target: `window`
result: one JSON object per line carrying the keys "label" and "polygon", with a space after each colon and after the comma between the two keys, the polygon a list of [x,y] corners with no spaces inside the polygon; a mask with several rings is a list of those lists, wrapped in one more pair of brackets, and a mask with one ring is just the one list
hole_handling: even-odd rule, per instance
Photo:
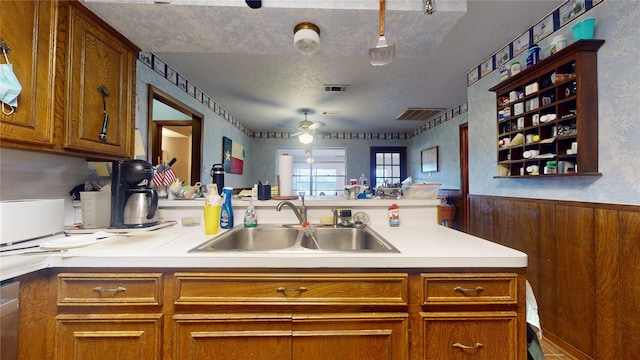
{"label": "window", "polygon": [[342,148],[279,148],[277,155],[289,154],[293,156],[293,194],[304,192],[306,196],[316,196],[329,195],[333,196],[344,192],[344,186],[346,179],[346,150]]}
{"label": "window", "polygon": [[371,185],[377,187],[399,183],[407,177],[407,156],[406,147],[371,147],[370,152],[371,174]]}

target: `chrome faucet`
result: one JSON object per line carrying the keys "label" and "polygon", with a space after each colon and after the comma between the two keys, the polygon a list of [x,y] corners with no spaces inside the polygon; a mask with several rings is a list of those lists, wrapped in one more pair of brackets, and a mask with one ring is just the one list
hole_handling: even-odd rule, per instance
{"label": "chrome faucet", "polygon": [[295,205],[289,201],[282,201],[277,204],[276,209],[277,211],[281,211],[282,207],[286,205],[286,206],[290,207],[298,219],[301,225],[307,221],[307,209],[304,202],[304,192],[299,193],[302,203],[299,210]]}
{"label": "chrome faucet", "polygon": [[331,210],[333,213],[333,218],[332,225],[334,228],[338,227],[338,209],[334,208],[331,209]]}

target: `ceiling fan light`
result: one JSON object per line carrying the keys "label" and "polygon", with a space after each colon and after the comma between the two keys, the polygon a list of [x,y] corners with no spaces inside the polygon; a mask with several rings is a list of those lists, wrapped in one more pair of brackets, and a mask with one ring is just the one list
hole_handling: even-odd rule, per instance
{"label": "ceiling fan light", "polygon": [[294,31],[294,47],[300,54],[305,55],[311,55],[315,53],[319,48],[319,35],[320,31],[318,27],[312,23],[304,22],[295,26]]}
{"label": "ceiling fan light", "polygon": [[308,144],[312,142],[313,140],[313,136],[307,132],[306,132],[299,135],[299,139],[300,143],[304,144]]}

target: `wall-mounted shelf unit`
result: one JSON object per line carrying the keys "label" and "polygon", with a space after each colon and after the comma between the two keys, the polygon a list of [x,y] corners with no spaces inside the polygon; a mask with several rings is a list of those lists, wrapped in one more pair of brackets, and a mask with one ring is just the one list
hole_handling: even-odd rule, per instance
{"label": "wall-mounted shelf unit", "polygon": [[598,102],[597,79],[597,52],[605,40],[580,40],[519,73],[503,81],[489,90],[496,93],[497,103],[497,157],[498,177],[518,177],[599,176],[598,167]]}

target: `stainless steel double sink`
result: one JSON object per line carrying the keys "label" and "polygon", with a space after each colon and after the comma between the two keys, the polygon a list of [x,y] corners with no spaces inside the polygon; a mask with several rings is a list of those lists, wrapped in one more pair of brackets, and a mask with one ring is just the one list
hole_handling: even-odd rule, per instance
{"label": "stainless steel double sink", "polygon": [[292,226],[273,224],[262,224],[254,228],[246,228],[239,226],[217,237],[211,239],[190,250],[189,252],[219,252],[232,251],[255,252],[335,252],[400,253],[397,249],[386,240],[370,228],[365,226],[361,228],[351,227],[314,227],[313,237],[308,235],[300,226]]}

